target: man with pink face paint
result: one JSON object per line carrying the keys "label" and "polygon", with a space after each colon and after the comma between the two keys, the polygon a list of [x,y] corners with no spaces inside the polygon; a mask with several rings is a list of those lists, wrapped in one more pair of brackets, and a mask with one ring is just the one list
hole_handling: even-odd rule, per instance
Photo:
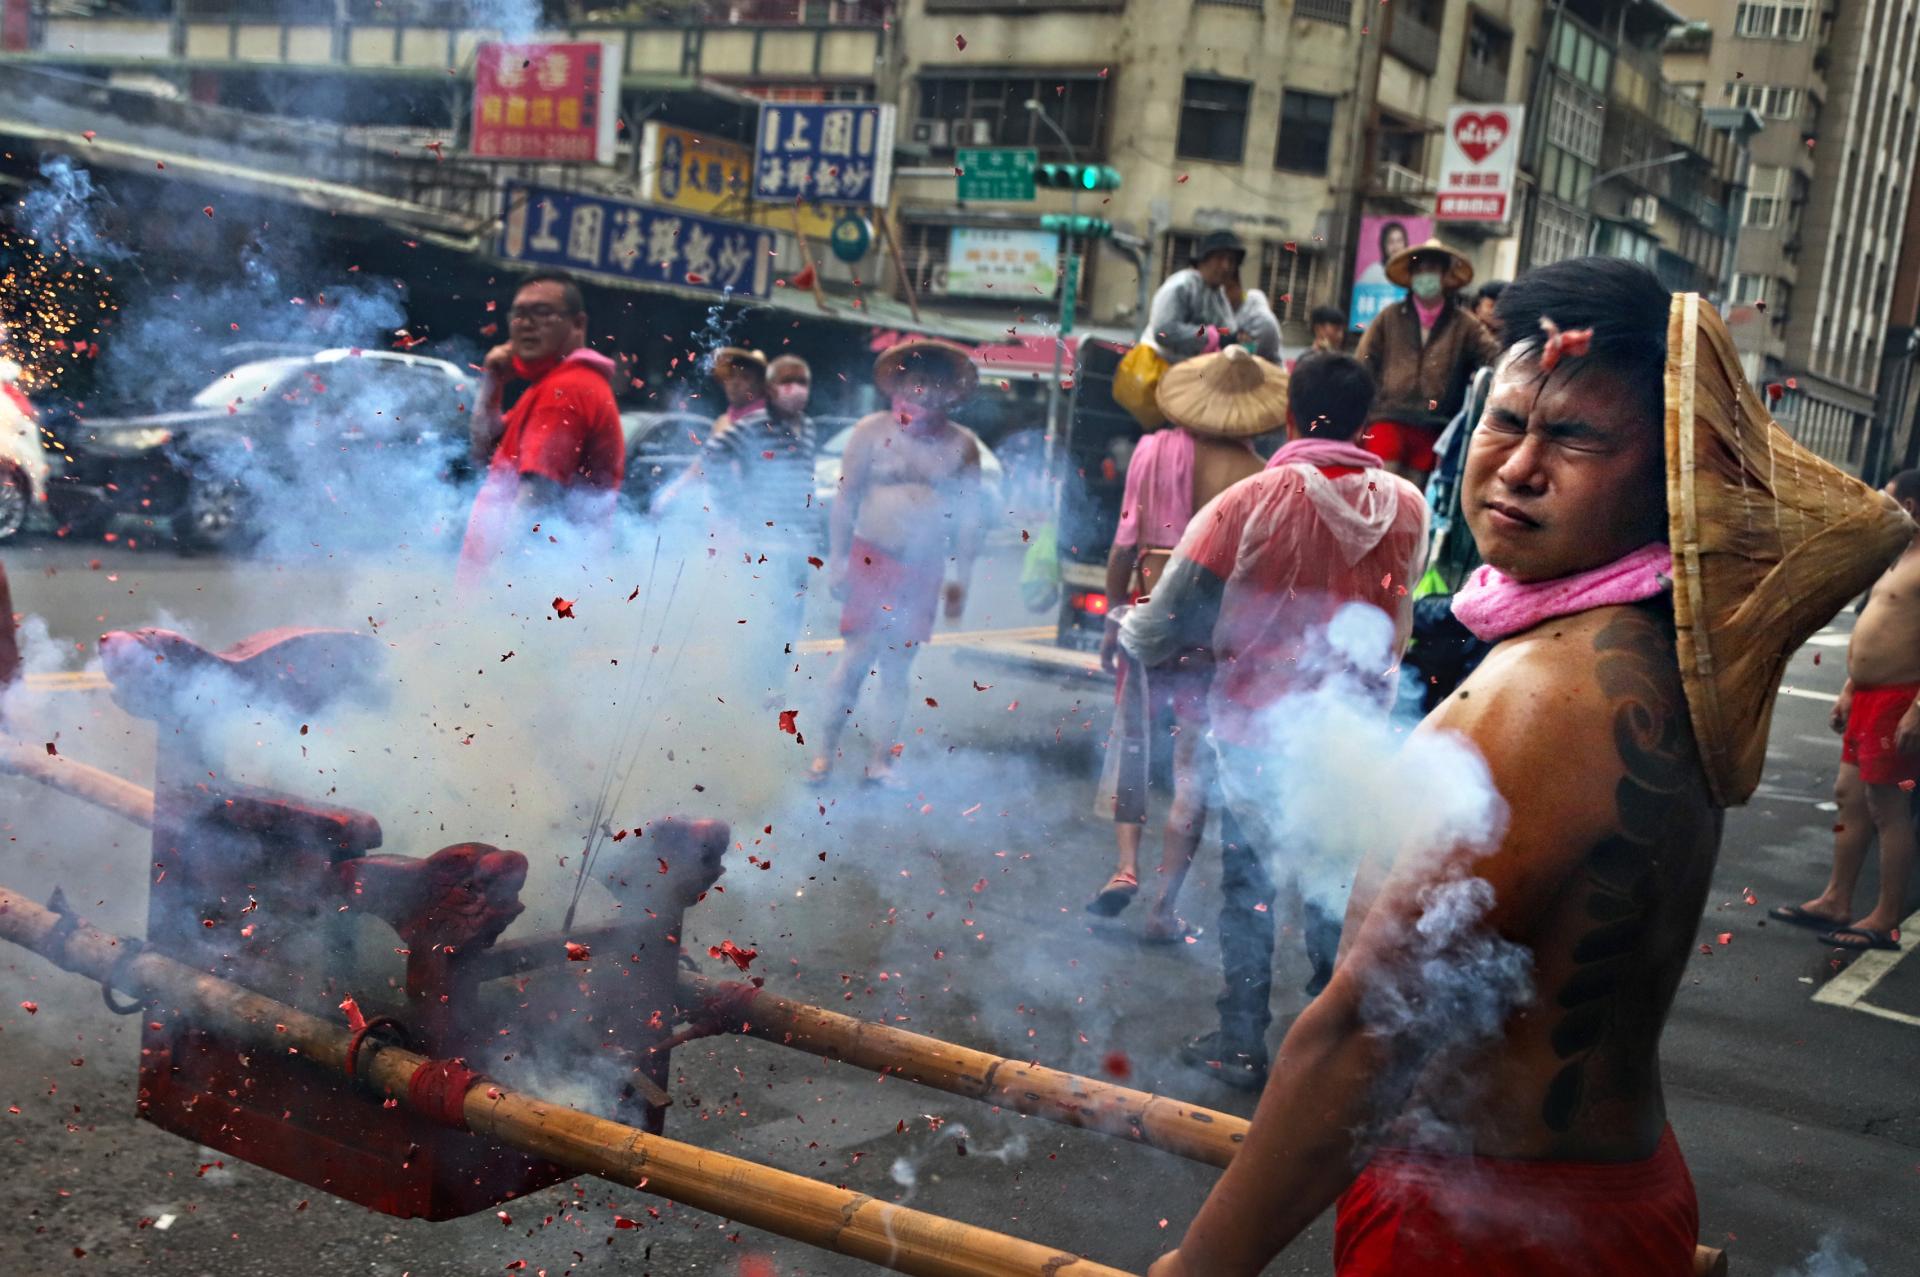
{"label": "man with pink face paint", "polygon": [[967,348],[935,339],[914,339],[889,348],[875,363],[875,383],[891,405],[858,421],[844,455],[840,490],[834,499],[830,522],[829,581],[835,597],[844,600],[839,628],[847,646],[829,682],[827,708],[810,777],[822,782],[835,766],[838,743],[868,676],[878,677],[878,715],[868,731],[872,753],[864,775],[874,783],[891,783],[913,658],[928,639],[942,598],[948,620],[960,617],[981,537],[980,445],[972,433],[946,416],[977,387],[977,372]]}

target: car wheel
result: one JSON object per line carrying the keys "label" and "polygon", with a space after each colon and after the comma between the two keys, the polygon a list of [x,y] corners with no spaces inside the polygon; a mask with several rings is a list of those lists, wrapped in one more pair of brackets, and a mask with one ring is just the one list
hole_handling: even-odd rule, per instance
{"label": "car wheel", "polygon": [[0,542],[8,541],[18,535],[25,525],[31,508],[31,488],[26,474],[18,467],[10,464],[0,463]]}
{"label": "car wheel", "polygon": [[176,539],[182,547],[198,551],[218,551],[232,548],[242,543],[248,532],[248,504],[244,491],[233,481],[214,483],[190,482],[182,509],[171,521]]}

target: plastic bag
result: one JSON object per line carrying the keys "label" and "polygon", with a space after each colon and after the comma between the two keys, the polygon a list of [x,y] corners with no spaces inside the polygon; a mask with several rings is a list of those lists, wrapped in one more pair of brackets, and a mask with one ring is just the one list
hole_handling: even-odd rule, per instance
{"label": "plastic bag", "polygon": [[1024,555],[1020,578],[1020,589],[1023,602],[1030,611],[1039,612],[1055,606],[1059,598],[1061,582],[1057,528],[1050,523],[1043,526],[1029,543]]}
{"label": "plastic bag", "polygon": [[1164,424],[1166,418],[1157,405],[1157,388],[1169,365],[1167,361],[1153,346],[1143,342],[1133,347],[1116,368],[1111,391],[1115,402],[1133,416],[1143,429],[1152,430]]}

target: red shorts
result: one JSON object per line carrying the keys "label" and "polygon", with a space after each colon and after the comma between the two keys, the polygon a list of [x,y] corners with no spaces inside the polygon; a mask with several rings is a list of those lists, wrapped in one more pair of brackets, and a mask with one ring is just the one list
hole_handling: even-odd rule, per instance
{"label": "red shorts", "polygon": [[1424,474],[1432,471],[1436,462],[1434,448],[1441,431],[1426,426],[1392,421],[1375,421],[1365,429],[1358,440],[1359,446],[1389,463],[1396,463]]}
{"label": "red shorts", "polygon": [[1670,1127],[1652,1157],[1635,1163],[1572,1163],[1448,1157],[1394,1149],[1380,1150],[1338,1201],[1334,1260],[1339,1277],[1691,1277],[1698,1232],[1698,1206],[1693,1184]]}
{"label": "red shorts", "polygon": [[852,541],[847,574],[848,590],[840,621],[840,631],[845,637],[882,633],[903,642],[926,643],[932,632],[945,572],[939,562],[921,564],[906,561],[856,536]]}
{"label": "red shorts", "polygon": [[1920,780],[1920,756],[1899,754],[1894,746],[1897,724],[1920,693],[1920,683],[1882,687],[1855,687],[1843,739],[1842,762],[1858,766],[1862,780],[1869,784],[1894,784]]}

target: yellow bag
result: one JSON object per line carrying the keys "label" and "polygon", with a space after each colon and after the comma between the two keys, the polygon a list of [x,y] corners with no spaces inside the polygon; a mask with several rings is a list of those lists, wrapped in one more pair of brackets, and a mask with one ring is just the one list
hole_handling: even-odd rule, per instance
{"label": "yellow bag", "polygon": [[1112,391],[1115,402],[1131,414],[1145,430],[1153,430],[1164,424],[1166,418],[1157,405],[1157,388],[1169,365],[1165,358],[1152,346],[1143,342],[1132,348],[1119,364],[1114,376]]}

